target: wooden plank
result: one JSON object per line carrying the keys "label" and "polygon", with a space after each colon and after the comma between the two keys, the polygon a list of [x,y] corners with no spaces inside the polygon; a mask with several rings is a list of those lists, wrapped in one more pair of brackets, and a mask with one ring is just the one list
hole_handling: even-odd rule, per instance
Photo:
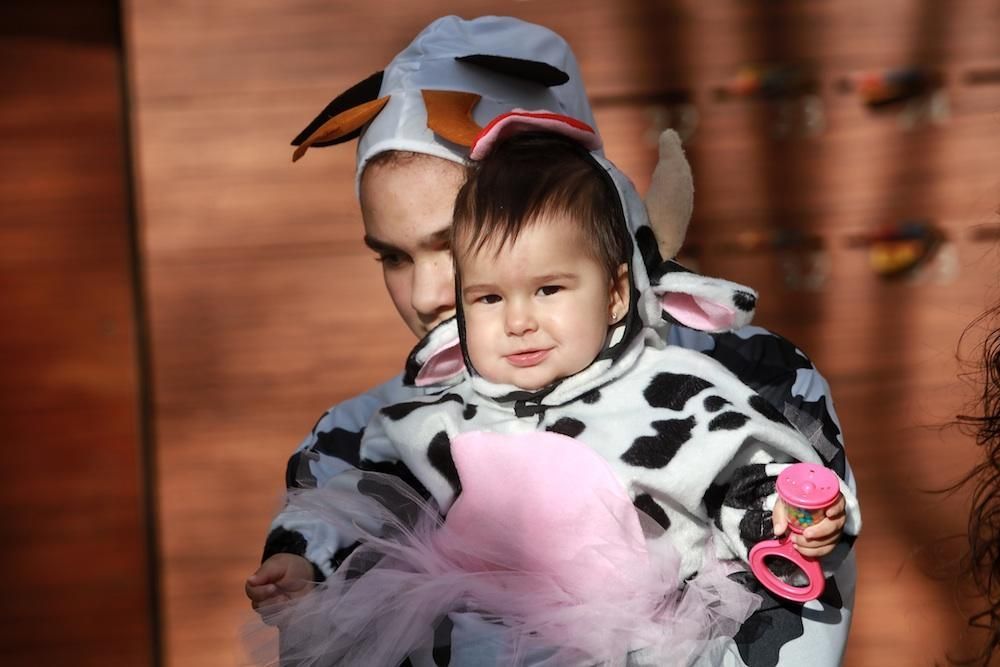
{"label": "wooden plank", "polygon": [[5,307],[0,332],[0,408],[5,460],[0,487],[0,507],[6,519],[0,567],[6,574],[6,593],[0,600],[0,661],[5,664],[152,665],[154,658],[151,583],[139,423],[139,383],[121,84],[121,46],[117,34],[117,9],[114,2],[9,2],[0,9],[0,77],[4,82],[0,112],[0,295]]}

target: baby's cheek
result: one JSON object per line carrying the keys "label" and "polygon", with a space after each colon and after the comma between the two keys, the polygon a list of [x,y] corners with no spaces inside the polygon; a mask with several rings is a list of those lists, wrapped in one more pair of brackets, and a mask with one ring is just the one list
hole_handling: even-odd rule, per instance
{"label": "baby's cheek", "polygon": [[474,316],[467,316],[465,324],[467,347],[471,363],[478,373],[489,379],[491,354],[493,347],[489,340],[486,324]]}

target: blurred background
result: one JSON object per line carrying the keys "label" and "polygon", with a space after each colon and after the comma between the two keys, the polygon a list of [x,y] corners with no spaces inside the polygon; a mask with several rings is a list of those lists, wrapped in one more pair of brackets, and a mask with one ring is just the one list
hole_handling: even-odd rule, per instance
{"label": "blurred background", "polygon": [[390,307],[376,264],[364,246],[353,188],[353,147],[319,150],[293,167],[288,143],[335,95],[384,66],[424,25],[439,15],[509,14],[546,25],[565,36],[576,51],[610,157],[645,191],[656,157],[656,136],[666,126],[680,130],[696,176],[695,216],[681,257],[701,271],[752,284],[763,294],[757,323],[784,334],[811,356],[831,383],[865,513],[855,617],[846,665],[939,665],[977,645],[964,620],[978,603],[959,575],[968,494],[935,494],[961,477],[979,455],[970,437],[949,425],[973,400],[979,327],[959,339],[969,322],[999,298],[996,238],[1000,237],[1000,6],[989,0],[620,0],[425,0],[282,0],[3,0],[0,9],[0,429],[0,509],[6,517],[0,559],[0,663],[45,665],[230,666],[243,662],[237,632],[250,613],[242,582],[258,565],[265,529],[280,500],[286,459],[326,407],[395,374],[414,340]]}

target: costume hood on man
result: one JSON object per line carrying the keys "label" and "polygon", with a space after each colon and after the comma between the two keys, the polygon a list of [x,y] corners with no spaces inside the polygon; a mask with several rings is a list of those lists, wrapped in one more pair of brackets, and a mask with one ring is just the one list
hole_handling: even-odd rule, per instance
{"label": "costume hood on man", "polygon": [[575,57],[566,41],[549,29],[509,17],[486,16],[470,20],[448,15],[431,23],[383,69],[338,96],[293,140],[296,160],[309,148],[337,144],[360,136],[357,155],[357,177],[371,157],[386,151],[411,151],[462,163],[467,158],[469,145],[487,121],[516,107],[549,109],[594,124]]}

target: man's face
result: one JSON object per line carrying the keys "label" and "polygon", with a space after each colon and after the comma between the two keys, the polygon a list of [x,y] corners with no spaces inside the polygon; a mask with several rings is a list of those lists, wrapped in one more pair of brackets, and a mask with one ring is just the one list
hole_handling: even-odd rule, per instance
{"label": "man's face", "polygon": [[593,361],[603,347],[609,324],[623,316],[627,307],[628,277],[623,265],[618,276],[612,279],[601,264],[591,256],[579,226],[563,215],[542,218],[523,229],[514,241],[496,252],[496,245],[489,243],[477,251],[462,254],[458,260],[462,282],[462,303],[469,356],[477,373],[493,382],[513,385],[526,390],[537,390],[557,380],[581,371]]}
{"label": "man's face", "polygon": [[454,202],[464,177],[464,169],[459,165],[443,159],[415,154],[365,168],[361,182],[360,199],[365,228],[365,242],[378,256],[389,295],[401,317],[414,334],[421,337],[455,312],[453,266],[449,241]]}

